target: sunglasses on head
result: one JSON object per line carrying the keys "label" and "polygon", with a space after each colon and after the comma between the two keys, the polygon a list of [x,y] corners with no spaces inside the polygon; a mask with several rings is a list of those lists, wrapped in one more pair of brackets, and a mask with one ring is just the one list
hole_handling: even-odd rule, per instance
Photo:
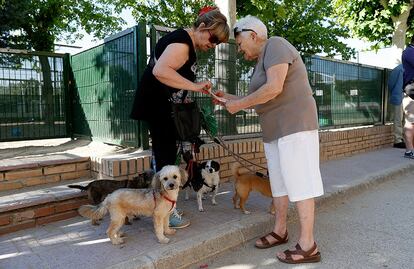
{"label": "sunglasses on head", "polygon": [[215,35],[210,32],[210,30],[208,30],[210,36],[208,40],[211,44],[219,45],[221,42],[219,38]]}
{"label": "sunglasses on head", "polygon": [[233,29],[234,37],[236,37],[239,33],[249,31],[253,32],[257,34],[254,30],[250,29],[241,29],[237,27]]}

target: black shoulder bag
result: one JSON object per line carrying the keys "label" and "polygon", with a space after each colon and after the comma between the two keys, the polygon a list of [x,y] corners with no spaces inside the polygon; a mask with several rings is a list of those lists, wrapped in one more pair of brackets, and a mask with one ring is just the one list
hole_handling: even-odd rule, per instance
{"label": "black shoulder bag", "polygon": [[173,118],[176,128],[177,138],[181,141],[195,142],[200,134],[201,130],[201,113],[196,102],[195,101],[187,103],[172,103],[172,108]]}
{"label": "black shoulder bag", "polygon": [[[200,134],[201,130],[201,113],[196,102],[195,101],[186,103],[184,101],[188,93],[185,91],[181,99],[181,103],[175,103],[171,102],[172,111],[174,123],[175,123],[177,139],[181,141],[187,141],[193,143],[195,142]],[[149,62],[149,66],[154,67],[157,60],[154,52]],[[169,91],[169,89],[166,90]]]}

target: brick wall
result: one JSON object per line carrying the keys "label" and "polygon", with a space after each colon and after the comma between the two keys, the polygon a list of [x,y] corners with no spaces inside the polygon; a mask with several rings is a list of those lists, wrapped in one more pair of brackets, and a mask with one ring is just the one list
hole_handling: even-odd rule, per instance
{"label": "brick wall", "polygon": [[353,155],[373,150],[392,146],[393,142],[393,125],[387,125],[383,126],[378,126],[354,128],[320,131],[320,155],[321,161],[336,159]]}
{"label": "brick wall", "polygon": [[13,166],[0,168],[0,191],[16,189],[38,185],[57,182],[67,180],[82,178],[89,178],[91,175],[89,158],[84,158],[80,161],[76,161],[72,163],[56,164],[52,162],[36,163],[31,163],[27,165],[23,165],[14,167]]}
{"label": "brick wall", "polygon": [[[387,125],[383,126],[374,126],[344,129],[320,131],[320,157],[321,161],[331,160],[377,149],[391,146],[393,142],[392,131],[392,125]],[[138,175],[139,172],[150,168],[150,153],[137,157],[113,158],[91,158],[91,168],[94,174],[100,178],[130,179]],[[266,161],[263,146],[261,139],[245,139],[243,140],[234,140],[226,143],[231,150],[252,162],[266,167]],[[201,146],[199,157],[200,161],[212,159],[218,160],[221,165],[220,177],[225,181],[231,177],[231,165],[236,161],[229,153],[220,146],[216,144],[210,144]],[[262,168],[256,171],[264,172]]]}
{"label": "brick wall", "polygon": [[74,217],[78,215],[77,210],[81,205],[91,203],[86,197],[86,194],[81,194],[69,200],[51,202],[30,207],[2,212],[0,214],[0,235],[9,233],[24,229],[30,228],[48,223],[66,219]]}

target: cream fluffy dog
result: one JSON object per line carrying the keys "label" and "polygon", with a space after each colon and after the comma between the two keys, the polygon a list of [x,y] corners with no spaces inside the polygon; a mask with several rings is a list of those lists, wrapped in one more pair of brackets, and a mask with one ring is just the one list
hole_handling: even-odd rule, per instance
{"label": "cream fluffy dog", "polygon": [[101,219],[109,210],[111,221],[106,233],[114,245],[121,244],[124,242],[122,238],[123,234],[118,230],[123,226],[125,217],[129,215],[137,215],[152,216],[153,218],[155,233],[160,243],[168,243],[169,239],[163,234],[170,235],[175,234],[176,230],[169,228],[169,217],[175,206],[180,186],[186,182],[188,175],[184,169],[171,165],[167,165],[154,175],[152,182],[152,189],[120,189],[107,196],[105,200],[97,206],[89,205],[81,206],[78,211],[80,215],[92,219]]}

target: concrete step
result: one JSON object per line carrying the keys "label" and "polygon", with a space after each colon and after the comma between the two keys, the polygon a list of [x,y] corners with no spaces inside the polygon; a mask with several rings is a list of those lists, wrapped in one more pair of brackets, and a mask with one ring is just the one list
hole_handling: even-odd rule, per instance
{"label": "concrete step", "polygon": [[59,182],[63,182],[69,180],[91,177],[90,164],[90,157],[82,157],[67,153],[62,153],[43,156],[37,156],[14,158],[0,160],[0,192],[11,190],[21,189],[33,186]]}
{"label": "concrete step", "polygon": [[87,199],[87,193],[80,190],[66,187],[69,184],[75,184],[87,185],[92,179],[77,179],[79,180],[64,181],[42,185],[27,187],[23,189],[12,190],[0,192],[0,235],[52,222],[66,219],[74,217],[78,215],[77,210],[81,205],[91,202]]}

